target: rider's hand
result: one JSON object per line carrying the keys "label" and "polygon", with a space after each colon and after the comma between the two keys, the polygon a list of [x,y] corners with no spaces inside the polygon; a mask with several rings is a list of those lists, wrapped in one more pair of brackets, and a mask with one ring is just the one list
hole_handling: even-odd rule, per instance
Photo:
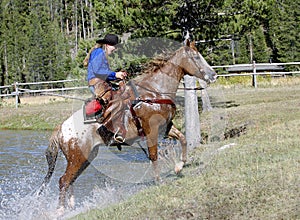
{"label": "rider's hand", "polygon": [[116,78],[121,79],[125,79],[127,75],[127,73],[123,71],[119,71],[121,72],[116,72]]}

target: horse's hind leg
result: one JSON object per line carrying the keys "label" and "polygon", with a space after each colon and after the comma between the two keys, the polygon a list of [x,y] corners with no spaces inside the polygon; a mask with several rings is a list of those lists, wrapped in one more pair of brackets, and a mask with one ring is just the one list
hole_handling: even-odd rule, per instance
{"label": "horse's hind leg", "polygon": [[68,197],[67,201],[68,205],[69,208],[74,209],[75,205],[74,189],[74,185],[72,184],[70,184],[68,191]]}
{"label": "horse's hind leg", "polygon": [[47,186],[54,171],[58,154],[59,148],[58,136],[59,134],[59,128],[57,128],[53,133],[50,139],[49,145],[45,153],[48,165],[48,171],[46,176],[45,177],[41,187],[38,193],[39,196],[45,188]]}
{"label": "horse's hind leg", "polygon": [[[60,212],[63,212],[66,205],[65,203],[68,190],[71,186],[78,176],[79,171],[83,165],[84,167],[86,163],[85,159],[84,162],[82,159],[78,159],[76,162],[72,160],[68,161],[67,167],[65,172],[63,176],[59,179],[59,187],[60,191],[59,198],[59,208],[58,208]],[[69,196],[72,197],[72,195]],[[72,194],[72,189],[71,192]]]}
{"label": "horse's hind leg", "polygon": [[84,155],[82,151],[78,148],[76,147],[71,150],[70,148],[70,150],[66,156],[67,160],[68,161],[66,170],[63,176],[60,178],[59,183],[60,192],[59,199],[59,210],[62,211],[64,210],[65,206],[66,195],[69,188],[71,187],[69,197],[72,200],[68,202],[70,205],[75,204],[73,193],[72,185],[75,181],[80,175],[90,164],[93,159],[94,159],[98,152],[98,148],[97,147],[93,149],[93,151],[88,154],[89,156]]}
{"label": "horse's hind leg", "polygon": [[181,161],[175,165],[175,173],[179,173],[182,169],[184,164],[186,163],[187,159],[187,144],[185,136],[173,125],[170,130],[170,131],[168,135],[173,138],[174,138],[180,141],[182,149]]}

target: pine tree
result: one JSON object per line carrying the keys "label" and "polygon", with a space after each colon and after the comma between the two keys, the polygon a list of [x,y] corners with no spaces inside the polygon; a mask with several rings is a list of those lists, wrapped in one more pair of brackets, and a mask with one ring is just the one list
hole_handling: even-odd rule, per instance
{"label": "pine tree", "polygon": [[10,84],[17,81],[20,82],[25,82],[26,62],[26,48],[28,41],[26,34],[26,27],[27,20],[26,11],[26,3],[22,1],[2,1],[1,10],[2,17],[1,22],[1,61],[2,69],[4,76],[1,77],[5,84]]}
{"label": "pine tree", "polygon": [[300,6],[298,1],[290,0],[283,0],[279,1],[276,1],[272,11],[269,30],[270,34],[270,39],[272,44],[273,54],[273,62],[283,62],[300,61],[300,43],[299,39],[300,35],[300,28],[299,24],[300,16]]}
{"label": "pine tree", "polygon": [[[131,39],[150,37],[168,38],[179,42],[183,41],[183,31],[189,30],[195,40],[199,42],[198,47],[211,64],[247,63],[251,62],[250,51],[250,42],[252,43],[253,59],[257,62],[268,62],[270,58],[275,62],[299,61],[300,57],[299,48],[299,4],[292,0],[272,0],[258,1],[248,0],[244,1],[232,0],[213,1],[201,0],[177,0],[173,1],[153,0],[50,0],[32,0],[28,1],[10,0],[2,0],[0,11],[0,61],[1,69],[0,84],[10,84],[16,81],[21,82],[63,79],[70,73],[83,74],[84,70],[80,66],[86,53],[94,43],[99,34],[103,37],[108,32],[120,35],[129,34]],[[130,57],[125,65],[132,67],[131,62],[138,67],[143,59]],[[137,50],[136,54],[142,52]]]}

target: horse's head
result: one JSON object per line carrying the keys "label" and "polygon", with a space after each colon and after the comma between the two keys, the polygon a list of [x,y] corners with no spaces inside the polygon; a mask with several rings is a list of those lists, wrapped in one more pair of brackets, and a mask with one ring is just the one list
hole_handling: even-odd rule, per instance
{"label": "horse's head", "polygon": [[185,46],[178,50],[178,54],[177,55],[182,59],[177,59],[177,61],[181,63],[177,64],[182,68],[185,73],[186,74],[194,76],[203,80],[208,83],[210,83],[216,81],[217,75],[216,73],[203,57],[198,51],[195,46],[194,42],[192,43],[187,42],[186,46]]}

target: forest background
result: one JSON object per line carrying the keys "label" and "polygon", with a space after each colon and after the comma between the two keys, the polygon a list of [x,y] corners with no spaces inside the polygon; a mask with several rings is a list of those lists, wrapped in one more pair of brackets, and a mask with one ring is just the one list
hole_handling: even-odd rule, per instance
{"label": "forest background", "polygon": [[[216,1],[206,0],[174,0],[170,1],[154,0],[30,0],[1,0],[0,17],[0,85],[7,85],[17,82],[28,82],[61,80],[69,78],[85,78],[86,70],[83,66],[82,62],[88,50],[95,44],[95,40],[107,33],[115,33],[124,38],[135,39],[149,37],[156,37],[182,42],[185,33],[189,30],[192,39],[196,40],[198,49],[211,65],[221,65],[257,62],[283,62],[300,61],[299,44],[300,22],[300,0],[220,0]],[[136,74],[145,60],[135,57],[120,63],[119,67]]]}

